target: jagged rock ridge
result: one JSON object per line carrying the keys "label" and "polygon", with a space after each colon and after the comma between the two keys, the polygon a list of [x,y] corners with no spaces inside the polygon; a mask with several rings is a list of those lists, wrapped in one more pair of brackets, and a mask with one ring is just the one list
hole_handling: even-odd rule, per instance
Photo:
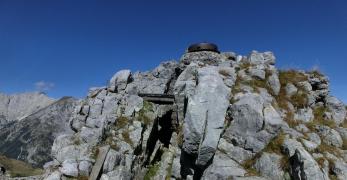
{"label": "jagged rock ridge", "polygon": [[17,121],[20,120],[46,106],[54,102],[55,100],[48,97],[43,93],[37,92],[33,92],[35,93],[24,93],[20,94],[8,95],[1,93],[0,94],[0,127],[5,124],[13,121]]}
{"label": "jagged rock ridge", "polygon": [[68,97],[64,97],[28,116],[19,121],[13,121],[0,128],[0,153],[10,158],[25,161],[36,167],[42,167],[48,161],[52,160],[51,153],[51,148],[55,138],[62,134],[70,134],[73,132],[69,126],[69,121],[73,113],[73,111],[77,102],[74,98]]}
{"label": "jagged rock ridge", "polygon": [[[75,133],[70,135],[62,135],[55,139],[52,149],[53,160],[45,165],[46,170],[45,179],[79,178],[89,176],[98,154],[98,147],[106,145],[110,147],[100,173],[100,180],[115,179],[335,179],[347,179],[347,146],[346,109],[343,103],[329,94],[329,80],[317,71],[307,72],[290,70],[280,71],[275,68],[275,56],[270,52],[261,53],[254,51],[247,57],[230,53],[220,53],[203,51],[185,53],[179,62],[172,61],[162,63],[152,71],[132,73],[128,70],[119,71],[111,79],[108,87],[92,88],[87,97],[77,107],[70,124]],[[174,94],[174,104],[163,104],[144,101],[138,93]]]}

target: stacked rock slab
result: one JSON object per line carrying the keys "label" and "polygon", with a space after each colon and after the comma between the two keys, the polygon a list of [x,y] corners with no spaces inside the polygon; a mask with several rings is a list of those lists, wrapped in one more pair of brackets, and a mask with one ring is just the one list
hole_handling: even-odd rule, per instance
{"label": "stacked rock slab", "polygon": [[[286,74],[300,73],[300,82],[283,82],[285,72],[279,71],[274,66],[276,59],[272,52],[260,53],[254,50],[248,57],[229,53],[220,53],[208,51],[184,53],[179,62],[171,61],[162,63],[152,71],[144,72],[132,72],[128,70],[121,70],[114,75],[107,86],[98,88],[91,88],[87,96],[76,109],[70,124],[76,134],[59,136],[55,140],[52,150],[54,160],[46,165],[45,179],[79,178],[89,176],[98,155],[98,148],[106,145],[110,147],[99,175],[101,180],[122,179],[266,179],[329,179],[329,177],[345,178],[347,153],[343,148],[347,137],[347,129],[342,126],[345,122],[346,114],[343,103],[329,95],[327,78],[310,72],[290,72]],[[165,104],[145,101],[140,94],[161,94],[174,96],[174,104]],[[304,93],[304,104],[296,102],[299,93]],[[332,121],[335,126],[328,126]]]}

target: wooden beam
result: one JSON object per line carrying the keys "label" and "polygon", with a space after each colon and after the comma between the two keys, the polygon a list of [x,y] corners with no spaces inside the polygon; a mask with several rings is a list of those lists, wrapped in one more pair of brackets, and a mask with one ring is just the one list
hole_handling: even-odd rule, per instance
{"label": "wooden beam", "polygon": [[139,93],[138,95],[144,99],[146,101],[147,101],[159,104],[173,104],[174,102],[174,95],[162,94],[149,94]]}

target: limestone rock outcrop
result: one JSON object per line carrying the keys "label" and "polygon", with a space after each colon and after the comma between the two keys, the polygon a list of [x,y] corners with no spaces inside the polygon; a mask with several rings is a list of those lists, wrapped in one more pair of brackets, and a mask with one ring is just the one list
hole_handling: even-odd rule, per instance
{"label": "limestone rock outcrop", "polygon": [[[91,88],[86,98],[77,105],[69,124],[74,133],[60,136],[55,139],[52,149],[53,160],[45,165],[45,173],[42,178],[51,179],[79,178],[97,175],[103,180],[114,179],[264,179],[344,179],[347,173],[346,168],[347,151],[346,110],[343,103],[329,94],[329,81],[327,77],[316,71],[279,70],[274,66],[276,59],[272,52],[261,53],[254,50],[248,57],[234,53],[220,53],[205,51],[184,53],[179,62],[173,61],[163,62],[152,71],[142,72],[132,72],[128,70],[122,70],[115,74],[105,87]],[[100,151],[101,147],[110,147],[106,152]],[[160,101],[160,98],[168,98],[172,101]]]}

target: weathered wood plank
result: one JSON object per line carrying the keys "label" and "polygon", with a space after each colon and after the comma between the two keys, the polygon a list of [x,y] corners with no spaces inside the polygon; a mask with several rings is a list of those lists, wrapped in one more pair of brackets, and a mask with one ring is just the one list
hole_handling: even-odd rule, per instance
{"label": "weathered wood plank", "polygon": [[144,99],[146,101],[147,101],[160,104],[173,104],[174,102],[174,95],[164,94],[151,94],[139,93],[138,95]]}
{"label": "weathered wood plank", "polygon": [[92,171],[90,175],[89,180],[97,180],[97,179],[99,176],[102,170],[103,165],[107,154],[110,148],[110,146],[108,145],[102,147],[101,148],[100,146],[97,157],[96,162],[93,167]]}

